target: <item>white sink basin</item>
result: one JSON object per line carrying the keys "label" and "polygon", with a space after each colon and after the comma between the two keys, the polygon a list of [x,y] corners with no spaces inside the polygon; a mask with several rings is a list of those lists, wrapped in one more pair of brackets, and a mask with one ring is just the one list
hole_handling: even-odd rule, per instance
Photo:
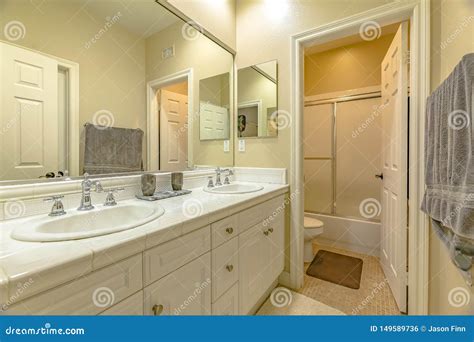
{"label": "white sink basin", "polygon": [[206,187],[205,186],[204,191],[212,193],[221,194],[242,194],[260,191],[264,188],[262,186],[255,184],[251,184],[231,183],[233,184],[224,185],[216,187],[210,188]]}
{"label": "white sink basin", "polygon": [[24,221],[12,231],[12,238],[23,241],[42,242],[61,241],[88,238],[117,232],[137,227],[156,219],[164,214],[164,209],[160,207],[149,205],[146,203],[140,204],[134,203],[120,204],[110,207],[99,205],[95,209],[88,211],[69,210],[66,215],[55,217],[50,217],[46,215],[30,219]]}

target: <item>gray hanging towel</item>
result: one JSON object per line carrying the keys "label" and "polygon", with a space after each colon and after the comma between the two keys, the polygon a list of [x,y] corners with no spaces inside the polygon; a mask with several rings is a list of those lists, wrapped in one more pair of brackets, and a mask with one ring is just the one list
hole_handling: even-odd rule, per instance
{"label": "gray hanging towel", "polygon": [[103,174],[127,172],[142,171],[142,143],[144,132],[140,129],[134,129],[110,127],[99,126],[88,123],[84,126],[85,131],[84,150],[84,172],[91,174]]}
{"label": "gray hanging towel", "polygon": [[453,260],[458,267],[466,269],[466,265],[460,265],[456,260],[455,255],[461,253],[468,256],[474,256],[474,158],[473,154],[474,144],[473,102],[474,58],[474,52],[465,56],[448,77],[431,95],[427,100],[425,138],[425,167],[426,189],[422,205],[422,210],[427,213],[436,224],[432,225],[438,233],[445,236],[441,239],[456,253],[451,253]]}

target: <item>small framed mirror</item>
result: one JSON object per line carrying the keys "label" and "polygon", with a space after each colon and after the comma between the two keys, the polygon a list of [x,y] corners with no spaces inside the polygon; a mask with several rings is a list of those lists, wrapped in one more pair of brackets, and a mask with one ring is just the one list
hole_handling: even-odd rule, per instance
{"label": "small framed mirror", "polygon": [[274,60],[244,68],[238,70],[238,103],[237,130],[239,138],[253,138],[276,137],[278,134],[278,78],[277,61]]}

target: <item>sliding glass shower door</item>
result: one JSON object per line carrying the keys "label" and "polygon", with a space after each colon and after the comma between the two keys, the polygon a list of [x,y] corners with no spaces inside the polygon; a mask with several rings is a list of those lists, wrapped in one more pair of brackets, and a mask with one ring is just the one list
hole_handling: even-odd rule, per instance
{"label": "sliding glass shower door", "polygon": [[[329,214],[345,217],[378,220],[380,211],[381,181],[374,176],[381,172],[382,150],[382,134],[380,110],[380,97],[368,97],[363,99],[337,100],[326,103],[305,106],[304,121],[304,138],[305,210],[311,212]],[[370,210],[376,209],[377,214],[367,213],[365,204],[370,202]]]}

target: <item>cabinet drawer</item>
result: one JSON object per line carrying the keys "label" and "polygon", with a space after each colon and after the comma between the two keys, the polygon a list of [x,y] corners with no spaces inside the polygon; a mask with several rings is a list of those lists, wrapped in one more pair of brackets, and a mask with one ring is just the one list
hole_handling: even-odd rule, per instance
{"label": "cabinet drawer", "polygon": [[208,226],[158,246],[144,252],[143,256],[144,260],[144,274],[145,286],[157,280],[168,274],[210,250],[210,227]]}
{"label": "cabinet drawer", "polygon": [[81,278],[33,297],[29,298],[10,307],[5,313],[15,315],[19,314],[28,315],[96,315],[138,291],[142,288],[142,258],[140,254],[127,259],[89,274]]}
{"label": "cabinet drawer", "polygon": [[239,314],[239,308],[238,287],[238,283],[236,283],[224,294],[214,303],[212,305],[212,315],[220,316],[237,315]]}
{"label": "cabinet drawer", "polygon": [[161,279],[146,287],[144,291],[144,311],[145,315],[209,315],[211,312],[211,273],[210,275],[211,259],[209,252],[182,267]]}
{"label": "cabinet drawer", "polygon": [[237,281],[239,272],[238,243],[238,238],[236,237],[217,248],[212,251],[212,300],[215,301]]}
{"label": "cabinet drawer", "polygon": [[140,291],[125,299],[121,302],[111,307],[105,311],[99,315],[107,315],[116,316],[120,315],[133,316],[139,316],[143,315],[143,291]]}
{"label": "cabinet drawer", "polygon": [[238,225],[241,233],[265,220],[268,216],[268,212],[266,202],[254,206],[239,213],[238,214]]}
{"label": "cabinet drawer", "polygon": [[211,224],[212,244],[212,248],[215,248],[239,234],[238,227],[238,215],[233,215],[216,222]]}

